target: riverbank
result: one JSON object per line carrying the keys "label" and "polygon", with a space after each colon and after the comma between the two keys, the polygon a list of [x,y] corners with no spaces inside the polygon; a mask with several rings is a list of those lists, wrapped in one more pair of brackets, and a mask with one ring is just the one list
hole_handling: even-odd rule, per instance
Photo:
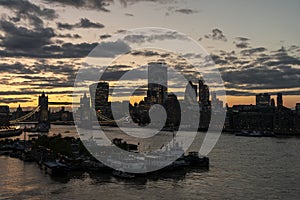
{"label": "riverbank", "polygon": [[[79,138],[69,137],[61,137],[61,135],[51,136],[51,137],[44,135],[28,140],[21,140],[17,139],[13,140],[8,139],[0,141],[0,155],[3,155],[19,159],[25,162],[36,162],[40,167],[53,176],[65,176],[70,172],[78,171],[87,172],[93,171],[103,173],[112,173],[114,169],[107,166],[97,160],[88,152]],[[167,171],[182,170],[186,170],[190,168],[200,168],[205,170],[209,170],[209,159],[206,157],[201,157],[195,152],[191,152],[187,155],[183,155],[167,166],[155,172],[139,174],[145,176],[151,175],[154,173],[164,173]],[[113,140],[118,147],[128,150],[133,147],[133,151],[137,151],[137,146],[132,144],[127,144],[126,142],[116,138]],[[112,153],[109,147],[101,147],[95,146],[96,151],[106,156]],[[145,160],[145,163],[149,163],[150,160]],[[127,178],[121,176],[119,178]],[[163,159],[159,157],[156,159]],[[122,161],[126,162],[126,159]],[[151,159],[153,159],[152,155]]]}

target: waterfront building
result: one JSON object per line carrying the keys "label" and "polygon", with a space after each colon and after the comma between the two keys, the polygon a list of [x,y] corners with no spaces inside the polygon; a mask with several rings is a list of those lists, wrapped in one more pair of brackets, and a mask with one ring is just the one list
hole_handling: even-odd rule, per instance
{"label": "waterfront building", "polygon": [[290,133],[292,132],[294,127],[293,118],[293,114],[292,110],[283,106],[278,106],[280,107],[277,107],[275,112],[274,115],[274,132],[279,133]]}
{"label": "waterfront building", "polygon": [[262,94],[257,94],[256,97],[256,105],[259,106],[269,106],[270,104],[270,94],[266,93],[260,93]]}
{"label": "waterfront building", "polygon": [[9,126],[9,122],[10,118],[9,114],[10,114],[9,106],[5,105],[1,106],[0,107],[0,127],[3,126]]}
{"label": "waterfront building", "polygon": [[296,114],[299,115],[300,115],[300,103],[296,103],[295,110],[296,110]]}
{"label": "waterfront building", "polygon": [[[225,129],[229,131],[236,131],[247,130],[254,131],[252,130],[261,131],[272,131],[276,134],[295,134],[300,133],[300,117],[299,108],[300,110],[300,104],[298,104],[298,116],[297,113],[297,104],[296,106],[296,110],[294,111],[281,105],[279,100],[279,106],[275,107],[274,105],[274,101],[271,101],[272,106],[267,104],[269,95],[262,94],[264,95],[257,95],[256,97],[258,105],[235,105],[230,108],[228,108],[226,118]],[[278,95],[280,100],[282,95]]]}
{"label": "waterfront building", "polygon": [[297,103],[295,107],[295,109],[294,122],[296,131],[300,134],[300,103]]}
{"label": "waterfront building", "polygon": [[253,105],[234,105],[232,108],[231,115],[232,115],[230,120],[232,124],[231,128],[236,131],[245,130],[252,130],[261,131],[265,130],[269,131],[273,130],[273,118],[275,110],[271,107],[270,106],[266,107],[257,106]]}

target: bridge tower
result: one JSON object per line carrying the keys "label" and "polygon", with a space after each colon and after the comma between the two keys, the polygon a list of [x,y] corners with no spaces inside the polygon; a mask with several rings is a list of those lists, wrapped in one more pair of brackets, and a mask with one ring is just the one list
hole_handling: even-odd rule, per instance
{"label": "bridge tower", "polygon": [[80,99],[80,108],[79,106],[78,111],[80,119],[80,127],[89,129],[90,128],[92,127],[91,116],[90,98],[87,97],[86,93],[83,94],[85,95],[81,98]]}
{"label": "bridge tower", "polygon": [[37,127],[37,131],[44,132],[48,132],[50,128],[49,112],[48,109],[48,96],[46,96],[44,92],[43,92],[41,96],[39,96],[39,105],[40,109],[39,114],[39,118]]}

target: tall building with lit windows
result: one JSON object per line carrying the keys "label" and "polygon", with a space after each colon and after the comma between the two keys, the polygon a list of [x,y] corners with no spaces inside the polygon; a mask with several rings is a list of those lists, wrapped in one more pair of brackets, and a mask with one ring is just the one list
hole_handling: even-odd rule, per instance
{"label": "tall building with lit windows", "polygon": [[109,83],[105,82],[97,82],[99,83],[95,83],[91,85],[90,84],[89,90],[90,88],[90,95],[91,99],[92,107],[93,108],[97,111],[101,110],[106,107],[107,107],[108,103],[109,91]]}
{"label": "tall building with lit windows", "polygon": [[167,78],[167,68],[166,63],[162,62],[153,62],[148,64],[148,86],[147,97],[147,101],[152,104],[164,104],[168,97],[167,91],[168,87]]}

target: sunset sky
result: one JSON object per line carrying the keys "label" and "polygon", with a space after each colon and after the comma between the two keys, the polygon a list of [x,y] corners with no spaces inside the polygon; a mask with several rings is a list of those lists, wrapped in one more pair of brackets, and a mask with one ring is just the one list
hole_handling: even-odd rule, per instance
{"label": "sunset sky", "polygon": [[[99,57],[106,61],[110,60],[112,74],[121,73],[152,60],[162,58],[171,60],[170,55],[165,52],[143,51],[138,52],[131,48],[133,44],[149,43],[153,44],[176,40],[181,41],[182,37],[174,32],[167,32],[163,35],[154,33],[145,38],[127,31],[127,39],[119,41],[114,41],[114,35],[132,29],[147,27],[159,27],[174,30],[186,35],[198,42],[212,58],[223,79],[227,94],[226,98],[229,105],[240,104],[255,104],[255,94],[267,92],[275,96],[277,92],[282,92],[284,96],[284,105],[288,107],[295,107],[296,102],[300,102],[300,46],[299,42],[300,28],[299,16],[300,4],[299,0],[201,0],[74,0],[0,0],[0,59],[0,105],[8,104],[12,108],[16,108],[20,103],[22,107],[35,107],[37,103],[37,96],[44,90],[49,96],[49,101],[54,102],[57,106],[68,105],[72,104],[72,95],[74,82],[77,72],[82,66],[90,52],[97,46],[102,49]],[[196,59],[200,56],[191,50],[188,55]],[[130,52],[125,57],[115,59],[126,51]],[[109,80],[118,81],[109,76]],[[119,100],[126,100],[120,96]]]}

